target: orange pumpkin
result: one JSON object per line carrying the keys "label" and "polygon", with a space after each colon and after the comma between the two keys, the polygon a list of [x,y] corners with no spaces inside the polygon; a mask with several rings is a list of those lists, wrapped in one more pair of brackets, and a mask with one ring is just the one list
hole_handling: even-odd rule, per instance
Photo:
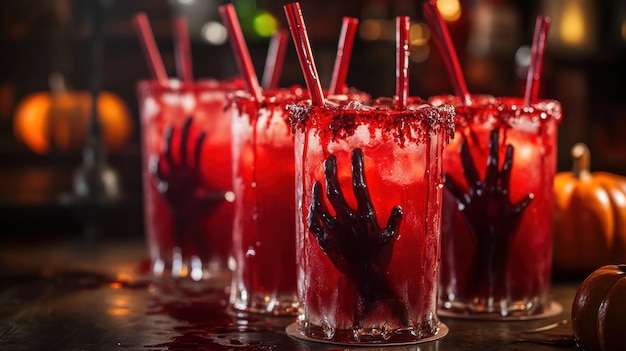
{"label": "orange pumpkin", "polygon": [[[70,92],[65,91],[51,93],[45,92],[35,93],[24,98],[17,107],[14,119],[14,132],[17,138],[23,142],[32,150],[42,155],[56,151],[64,152],[82,150],[86,142],[87,127],[91,112],[91,96],[89,92],[83,91]],[[108,150],[118,151],[126,144],[131,136],[133,128],[129,111],[121,98],[111,92],[101,92],[98,99],[98,109],[99,117],[102,127],[102,139]]]}
{"label": "orange pumpkin", "polygon": [[626,264],[621,265],[608,265],[595,270],[579,287],[572,308],[572,326],[579,346],[586,351],[620,351],[626,349],[626,335],[625,331],[626,323]]}
{"label": "orange pumpkin", "polygon": [[626,262],[626,177],[606,172],[589,172],[590,151],[585,144],[579,143],[572,148],[573,168],[572,172],[562,172],[555,175],[554,188],[555,203],[554,224],[554,268],[560,272],[588,274],[598,267],[608,264]]}

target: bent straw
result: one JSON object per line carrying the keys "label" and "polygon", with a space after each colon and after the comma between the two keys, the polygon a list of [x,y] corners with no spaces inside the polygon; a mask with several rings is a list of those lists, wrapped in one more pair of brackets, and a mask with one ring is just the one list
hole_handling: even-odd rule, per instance
{"label": "bent straw", "polygon": [[268,49],[262,81],[262,85],[264,89],[276,89],[278,88],[288,41],[288,32],[284,29],[279,29],[272,37]]}
{"label": "bent straw", "polygon": [[144,12],[139,12],[133,16],[132,21],[139,38],[144,54],[152,75],[159,83],[166,85],[168,80],[167,74],[164,67],[163,62],[159,53],[147,16]]}
{"label": "bent straw", "polygon": [[243,77],[247,91],[255,98],[257,102],[263,100],[262,92],[260,87],[258,81],[250,55],[234,8],[232,4],[219,6],[218,10],[228,32],[232,49],[240,72]]}
{"label": "bent straw", "polygon": [[466,105],[471,105],[471,98],[467,88],[466,82],[463,76],[456,51],[452,42],[448,29],[441,16],[434,0],[430,0],[423,3],[424,14],[429,25],[433,31],[436,42],[441,52],[456,95],[462,98]]}
{"label": "bent straw", "polygon": [[320,106],[324,105],[325,101],[317,70],[312,54],[308,36],[301,10],[298,1],[284,6],[284,8],[287,19],[294,44],[296,48],[301,67],[313,105]]}
{"label": "bent straw", "polygon": [[531,60],[528,69],[525,91],[524,100],[525,106],[528,106],[538,98],[539,86],[543,65],[543,59],[547,34],[550,24],[550,17],[537,16],[536,21],[534,34],[531,53]]}
{"label": "bent straw", "polygon": [[396,19],[396,92],[398,108],[404,109],[407,105],[408,95],[408,82],[409,60],[409,42],[410,20],[409,16],[398,16]]}
{"label": "bent straw", "polygon": [[359,21],[355,18],[345,16],[342,21],[342,27],[338,44],[337,53],[330,85],[329,88],[329,94],[340,94],[344,92],[346,79],[350,61],[355,36]]}
{"label": "bent straw", "polygon": [[192,61],[189,37],[188,34],[187,21],[185,17],[179,15],[174,22],[174,48],[177,71],[179,79],[184,82],[189,82],[193,81]]}

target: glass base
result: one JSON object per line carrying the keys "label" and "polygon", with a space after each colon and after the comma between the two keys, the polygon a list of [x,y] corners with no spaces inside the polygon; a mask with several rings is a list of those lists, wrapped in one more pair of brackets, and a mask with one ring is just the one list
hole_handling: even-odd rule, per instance
{"label": "glass base", "polygon": [[[354,340],[354,336],[357,332],[353,330],[345,331],[334,334],[333,338],[328,338],[320,337],[320,332],[313,335],[309,335],[304,331],[300,330],[300,326],[297,322],[289,325],[285,330],[288,335],[303,340],[328,344],[348,346],[381,346],[379,347],[410,345],[429,342],[443,338],[449,331],[448,327],[443,323],[439,323],[434,332],[427,336],[421,336],[413,330],[394,331],[391,335],[387,335],[387,339],[383,338],[383,333],[369,333],[368,337],[363,337],[358,340]],[[322,328],[318,327],[321,333],[323,335]],[[373,337],[374,334],[379,336]]]}
{"label": "glass base", "polygon": [[465,304],[458,302],[448,302],[440,303],[437,314],[440,316],[467,319],[496,320],[527,320],[547,318],[559,315],[563,309],[561,305],[555,302],[550,302],[545,304],[536,302],[504,302],[495,303],[469,303]]}
{"label": "glass base", "polygon": [[295,316],[298,311],[298,302],[296,294],[278,295],[280,294],[269,295],[258,293],[253,293],[243,289],[237,289],[231,286],[230,307],[237,311],[243,312],[274,315],[281,316]]}
{"label": "glass base", "polygon": [[184,259],[178,250],[174,250],[171,259],[166,260],[162,259],[153,259],[150,266],[150,274],[158,278],[187,279],[195,281],[226,278],[230,276],[230,271],[226,265],[219,262],[211,261],[207,262],[202,260],[196,256]]}

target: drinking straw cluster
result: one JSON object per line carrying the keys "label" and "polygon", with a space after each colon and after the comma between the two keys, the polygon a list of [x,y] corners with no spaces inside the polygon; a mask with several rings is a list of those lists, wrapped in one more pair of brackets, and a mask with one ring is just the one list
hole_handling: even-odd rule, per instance
{"label": "drinking straw cluster", "polygon": [[[234,6],[230,4],[219,6],[219,13],[226,27],[239,72],[244,83],[246,91],[257,101],[263,101],[263,89],[276,89],[279,85],[288,39],[286,30],[278,30],[271,39],[265,64],[262,87],[259,83]],[[284,6],[284,10],[309,95],[313,105],[325,105],[325,97],[313,55],[303,15],[298,1]],[[441,52],[455,95],[461,98],[462,104],[471,105],[472,101],[449,31],[437,8],[436,0],[431,0],[423,2],[423,10],[425,18],[432,31],[434,39]],[[406,108],[409,91],[409,78],[410,17],[399,15],[396,19],[396,86],[395,91],[396,107],[400,109]],[[355,36],[358,25],[358,19],[344,16],[328,94],[340,94],[346,91],[346,80]],[[537,16],[530,63],[527,76],[524,98],[525,105],[529,105],[538,98],[545,44],[550,22],[549,17]],[[163,85],[167,85],[168,77],[160,55],[146,14],[140,11],[132,18],[152,77]],[[174,22],[174,36],[176,65],[178,78],[185,83],[193,81],[192,60],[186,20],[180,16]]]}
{"label": "drinking straw cluster", "polygon": [[[219,7],[219,12],[228,32],[230,42],[236,61],[239,73],[244,83],[245,90],[258,101],[263,101],[263,89],[269,90],[278,88],[288,41],[288,32],[283,29],[277,31],[271,39],[265,63],[262,85],[260,85],[245,40],[234,6],[230,3]],[[299,3],[287,4],[284,8],[301,65],[309,93],[314,104],[324,105],[324,96],[309,42],[308,35],[300,8]],[[328,91],[329,94],[340,94],[346,91],[346,80],[355,36],[359,20],[352,17],[344,17],[332,77]],[[147,17],[144,12],[140,12],[133,16],[133,23],[143,50],[152,78],[164,85],[167,85],[168,77]],[[178,79],[184,82],[189,82],[193,81],[192,59],[186,19],[180,16],[174,22],[174,47]]]}
{"label": "drinking straw cluster", "polygon": [[[458,57],[450,36],[448,29],[439,12],[435,0],[431,0],[423,2],[423,9],[426,20],[433,33],[434,39],[442,53],[443,58],[456,96],[461,97],[464,104],[468,106],[472,104],[471,96],[468,90],[465,79],[462,72]],[[531,60],[528,70],[524,100],[526,106],[537,100],[539,89],[546,38],[550,23],[550,19],[548,17],[537,15],[534,37],[532,45]]]}

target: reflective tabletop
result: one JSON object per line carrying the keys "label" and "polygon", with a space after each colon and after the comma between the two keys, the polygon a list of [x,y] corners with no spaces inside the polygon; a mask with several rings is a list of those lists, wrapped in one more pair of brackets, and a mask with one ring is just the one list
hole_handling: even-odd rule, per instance
{"label": "reflective tabletop", "polygon": [[[284,329],[295,321],[295,317],[273,317],[239,314],[230,310],[227,303],[229,279],[201,282],[165,280],[156,279],[143,273],[147,267],[145,243],[140,239],[93,240],[77,239],[57,241],[58,240],[0,240],[0,350],[346,350],[350,348],[300,340],[288,335]],[[571,306],[579,281],[572,280],[565,282],[555,282],[552,290],[554,299],[564,307],[559,315],[545,319],[522,321],[492,321],[470,320],[441,317],[442,322],[449,328],[449,334],[438,341],[402,347],[370,347],[369,350],[493,350],[555,350],[554,346],[532,342],[519,342],[519,339],[547,340],[564,338],[572,334],[570,319]],[[536,332],[537,328],[547,327],[546,331]],[[576,349],[571,345],[559,349]]]}

